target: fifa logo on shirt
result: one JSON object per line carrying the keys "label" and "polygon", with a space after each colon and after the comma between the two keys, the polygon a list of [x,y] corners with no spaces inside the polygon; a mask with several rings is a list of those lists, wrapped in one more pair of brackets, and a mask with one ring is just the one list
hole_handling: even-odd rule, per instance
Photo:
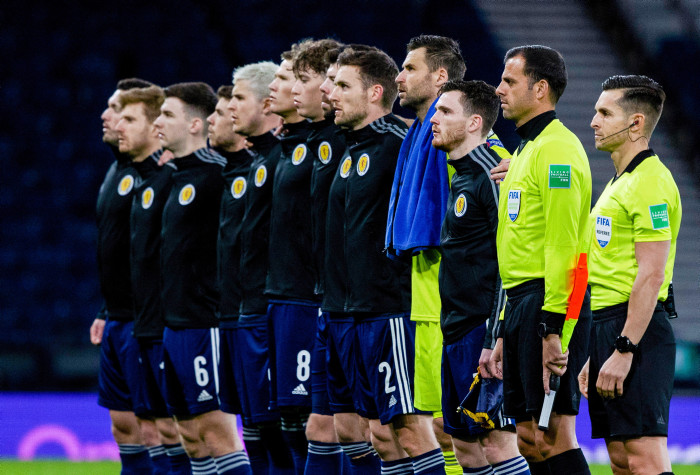
{"label": "fifa logo on shirt", "polygon": [[611,222],[611,218],[604,216],[596,216],[596,239],[599,244],[601,248],[605,248],[609,243],[611,239],[611,233],[612,229]]}
{"label": "fifa logo on shirt", "polygon": [[118,193],[120,196],[124,196],[128,194],[132,191],[134,184],[134,178],[130,175],[125,175],[121,180],[118,187]]}
{"label": "fifa logo on shirt", "polygon": [[292,162],[294,166],[301,164],[305,158],[307,153],[307,149],[305,144],[300,144],[295,147],[292,157]]}
{"label": "fifa logo on shirt", "polygon": [[369,170],[370,164],[370,158],[368,154],[364,154],[360,156],[360,157],[357,164],[357,172],[359,176],[364,176],[367,172]]}
{"label": "fifa logo on shirt", "polygon": [[267,170],[265,166],[264,165],[260,165],[257,169],[255,173],[255,183],[256,187],[262,187],[266,181],[267,177]]}
{"label": "fifa logo on shirt", "polygon": [[457,217],[461,217],[466,213],[467,207],[467,203],[466,198],[464,194],[460,194],[455,202],[454,207],[454,212]]}
{"label": "fifa logo on shirt", "polygon": [[196,192],[195,188],[192,184],[188,184],[183,187],[180,191],[178,200],[181,205],[185,206],[189,204],[194,200]]}
{"label": "fifa logo on shirt", "polygon": [[515,222],[519,214],[521,198],[521,190],[510,190],[508,193],[508,203],[507,210],[509,218],[512,222]]}
{"label": "fifa logo on shirt", "polygon": [[340,176],[343,178],[347,178],[349,175],[352,165],[352,158],[349,156],[344,159],[344,160],[341,166],[340,172]]}
{"label": "fifa logo on shirt", "polygon": [[144,209],[148,209],[152,206],[154,199],[154,192],[153,188],[149,187],[143,191],[141,199],[142,207]]}
{"label": "fifa logo on shirt", "polygon": [[325,141],[319,145],[318,152],[318,156],[320,161],[324,164],[328,164],[332,157],[332,150],[329,142]]}

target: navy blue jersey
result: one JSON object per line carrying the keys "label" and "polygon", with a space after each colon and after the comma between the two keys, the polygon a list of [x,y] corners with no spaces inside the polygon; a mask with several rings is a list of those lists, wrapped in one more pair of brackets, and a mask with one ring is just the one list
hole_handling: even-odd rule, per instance
{"label": "navy blue jersey", "polygon": [[241,236],[241,253],[240,274],[245,277],[241,282],[241,302],[240,315],[263,314],[267,313],[268,297],[264,294],[268,265],[269,240],[270,226],[270,213],[272,205],[272,188],[275,171],[281,155],[281,143],[272,133],[268,132],[262,135],[247,138],[253,145],[252,150],[255,154],[247,179],[247,189],[245,195],[245,211]]}
{"label": "navy blue jersey", "polygon": [[311,123],[305,120],[297,123],[285,125],[286,130],[281,139],[282,152],[274,176],[272,194],[272,204],[270,220],[269,255],[269,262],[266,286],[266,292],[270,298],[296,299],[310,301],[314,299],[315,277],[313,266],[311,239],[311,201],[310,184],[313,165],[313,157],[306,143],[307,138],[311,130]]}
{"label": "navy blue jersey", "polygon": [[307,140],[307,145],[313,160],[310,188],[311,188],[311,225],[312,257],[314,266],[315,280],[314,293],[318,296],[324,295],[325,281],[324,263],[326,236],[326,221],[330,188],[336,174],[340,160],[344,155],[346,147],[344,136],[331,118],[312,124],[313,129]]}
{"label": "navy blue jersey", "polygon": [[136,185],[137,174],[130,160],[114,151],[118,158],[109,168],[98,194],[96,210],[97,224],[97,257],[99,281],[108,317],[114,320],[128,321],[133,319],[133,302],[131,286],[129,221],[133,190]]}
{"label": "navy blue jersey", "polygon": [[234,320],[238,318],[241,298],[241,278],[240,269],[241,247],[241,234],[245,209],[245,195],[249,185],[247,180],[252,160],[252,155],[248,150],[244,149],[236,152],[220,152],[227,162],[222,175],[225,182],[225,187],[221,202],[217,252],[218,272],[218,280],[221,296],[219,312],[221,320]]}
{"label": "navy blue jersey", "polygon": [[162,152],[160,150],[140,162],[133,164],[140,178],[139,183],[135,190],[131,210],[131,279],[133,291],[135,315],[134,336],[140,339],[161,339],[164,326],[164,316],[161,298],[161,237],[163,209],[169,195],[172,183],[172,174],[176,168],[171,161],[164,166],[157,165]]}
{"label": "navy blue jersey", "polygon": [[498,267],[496,248],[496,234],[498,223],[498,203],[499,187],[490,178],[490,170],[500,162],[500,156],[483,143],[461,159],[447,161],[456,169],[452,179],[447,209],[441,231],[441,247],[442,259],[439,274],[439,284],[442,307],[441,324],[445,344],[452,344],[489,319],[489,327],[484,344],[489,349],[496,339],[492,337],[495,322],[504,304],[505,292],[502,288]]}
{"label": "navy blue jersey", "polygon": [[406,124],[391,113],[356,131],[347,132],[346,139],[352,163],[346,185],[345,208],[345,241],[344,246],[348,277],[347,294],[345,306],[347,312],[409,312],[411,303],[411,261],[389,259],[384,252],[384,245],[390,196],[399,150],[407,129]]}
{"label": "navy blue jersey", "polygon": [[219,222],[219,212],[224,183],[221,173],[225,164],[225,159],[213,151],[203,148],[189,155],[174,160],[178,170],[172,174],[173,184],[163,212],[162,245],[162,296],[164,305],[166,326],[172,328],[209,328],[218,326],[217,309],[220,297],[217,288],[217,241]]}

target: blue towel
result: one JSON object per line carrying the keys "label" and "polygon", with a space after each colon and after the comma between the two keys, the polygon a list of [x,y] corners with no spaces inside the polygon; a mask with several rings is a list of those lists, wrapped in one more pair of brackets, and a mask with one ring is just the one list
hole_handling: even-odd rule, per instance
{"label": "blue towel", "polygon": [[441,227],[448,201],[449,189],[446,153],[432,147],[432,125],[430,121],[435,112],[436,99],[431,106],[422,124],[417,119],[412,125],[400,148],[391,194],[385,241],[387,252],[390,257],[414,254],[423,249],[439,246]]}

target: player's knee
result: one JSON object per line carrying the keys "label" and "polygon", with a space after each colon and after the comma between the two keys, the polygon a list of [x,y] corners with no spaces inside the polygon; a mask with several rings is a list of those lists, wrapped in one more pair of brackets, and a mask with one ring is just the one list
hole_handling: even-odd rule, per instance
{"label": "player's knee", "polygon": [[309,417],[306,427],[306,435],[307,439],[319,442],[331,443],[339,441],[336,435],[332,416],[316,414],[312,413]]}
{"label": "player's knee", "polygon": [[370,424],[370,432],[372,445],[382,459],[386,459],[392,456],[395,450],[395,440],[390,426],[386,425],[382,425],[377,423],[378,424]]}
{"label": "player's knee", "polygon": [[112,434],[117,443],[128,444],[143,444],[143,440],[137,419],[133,413],[118,411],[110,411],[111,425]]}
{"label": "player's knee", "polygon": [[162,443],[170,445],[179,443],[179,437],[176,425],[172,419],[162,418],[164,419],[156,419],[156,425],[160,439]]}
{"label": "player's knee", "polygon": [[520,433],[519,431],[517,438],[517,446],[520,453],[527,461],[541,461],[542,455],[539,451],[535,439],[534,434],[528,433]]}

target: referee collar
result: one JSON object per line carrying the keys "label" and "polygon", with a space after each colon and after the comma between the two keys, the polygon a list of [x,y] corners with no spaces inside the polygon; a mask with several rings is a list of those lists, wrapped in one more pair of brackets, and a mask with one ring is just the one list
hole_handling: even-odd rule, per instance
{"label": "referee collar", "polygon": [[655,155],[654,151],[650,148],[649,149],[639,152],[632,160],[625,169],[619,176],[617,175],[614,176],[612,181],[613,183],[618,179],[625,173],[630,173],[646,159]]}
{"label": "referee collar", "polygon": [[517,151],[519,154],[528,142],[535,139],[551,122],[557,118],[554,109],[543,113],[535,117],[526,123],[516,129],[516,133],[521,137],[521,141],[518,147]]}

